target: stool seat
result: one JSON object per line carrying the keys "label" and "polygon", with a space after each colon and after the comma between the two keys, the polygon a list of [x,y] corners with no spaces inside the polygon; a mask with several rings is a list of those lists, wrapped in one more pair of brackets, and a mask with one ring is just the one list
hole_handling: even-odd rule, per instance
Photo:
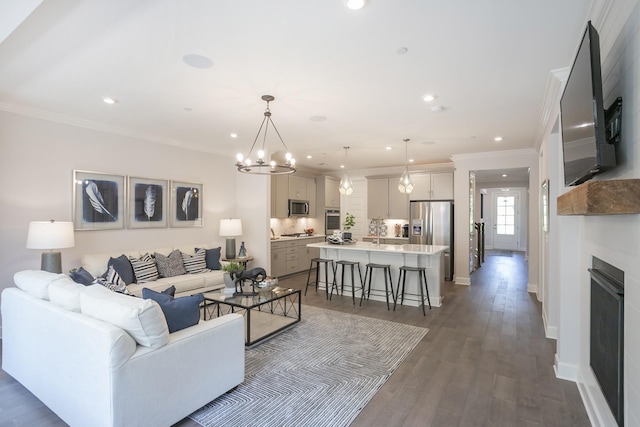
{"label": "stool seat", "polygon": [[317,257],[319,258],[312,258],[310,264],[306,286],[304,295],[306,296],[308,288],[310,284],[310,276],[315,262],[316,277],[315,278],[315,288],[317,293],[319,282],[320,265],[324,263],[325,277],[325,284],[326,298],[329,299],[329,275],[328,277],[329,264],[331,264],[331,270],[334,277],[332,283],[331,281],[333,287],[335,283],[335,267],[333,259],[326,259]]}
{"label": "stool seat", "polygon": [[[398,297],[401,297],[401,306],[403,303],[405,291],[406,276],[407,272],[418,272],[418,287],[420,291],[421,304],[423,313],[426,317],[425,304],[425,292],[426,294],[426,299],[431,310],[431,306],[426,276],[426,267],[401,266],[399,269],[398,290],[394,304],[394,312],[396,306]],[[400,291],[400,282],[402,282],[402,291]]]}
{"label": "stool seat", "polygon": [[331,300],[334,288],[336,289],[336,293],[338,293],[337,281],[337,277],[338,267],[342,266],[341,277],[341,283],[340,287],[342,293],[344,293],[345,273],[345,268],[350,267],[351,269],[351,276],[352,298],[353,303],[355,306],[355,294],[356,286],[354,270],[357,265],[358,274],[360,281],[360,285],[359,287],[363,294],[364,292],[364,282],[361,273],[360,267],[360,263],[355,261],[341,260],[336,261],[336,266],[334,272],[334,280],[329,298]]}
{"label": "stool seat", "polygon": [[390,264],[367,263],[366,266],[364,284],[363,291],[361,296],[360,305],[361,305],[364,298],[367,281],[367,276],[369,279],[368,284],[367,299],[371,298],[370,297],[371,287],[371,282],[373,274],[374,269],[382,269],[385,281],[385,296],[388,310],[390,309],[389,298],[389,294],[390,294],[395,307],[395,301],[396,299],[393,292],[393,285],[390,268]]}

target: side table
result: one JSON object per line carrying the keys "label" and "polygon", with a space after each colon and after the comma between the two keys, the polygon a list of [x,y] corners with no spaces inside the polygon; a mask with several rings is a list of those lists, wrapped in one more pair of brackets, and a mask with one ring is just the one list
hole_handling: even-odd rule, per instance
{"label": "side table", "polygon": [[221,261],[232,262],[230,261],[236,262],[242,265],[245,270],[247,269],[247,263],[254,260],[255,259],[251,256],[246,256],[248,257],[238,258],[228,259],[225,257],[221,257]]}

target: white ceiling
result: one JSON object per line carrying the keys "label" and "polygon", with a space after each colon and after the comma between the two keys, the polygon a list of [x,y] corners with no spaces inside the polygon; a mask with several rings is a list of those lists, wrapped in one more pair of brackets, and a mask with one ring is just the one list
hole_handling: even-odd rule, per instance
{"label": "white ceiling", "polygon": [[[343,146],[350,146],[348,167],[352,170],[404,164],[404,138],[410,138],[409,155],[418,164],[447,162],[451,155],[534,147],[549,71],[570,66],[586,22],[589,0],[489,1],[371,0],[360,12],[347,9],[341,0],[182,0],[28,0],[21,9],[1,2],[0,61],[0,108],[140,136],[152,140],[224,155],[234,160],[238,150],[246,153],[258,130],[265,106],[260,96],[270,94],[276,97],[271,107],[273,121],[299,165],[322,170],[336,169],[344,160]],[[189,53],[209,57],[214,65],[203,70],[186,65],[182,58]],[[431,104],[422,99],[427,92],[438,96]],[[111,106],[101,101],[107,95],[119,101]],[[431,106],[443,106],[444,112],[432,113]]]}

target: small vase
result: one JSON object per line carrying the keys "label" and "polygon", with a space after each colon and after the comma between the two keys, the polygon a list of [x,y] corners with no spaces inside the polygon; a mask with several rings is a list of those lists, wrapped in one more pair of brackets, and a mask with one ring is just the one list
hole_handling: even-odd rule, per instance
{"label": "small vase", "polygon": [[343,231],[343,240],[351,240],[352,238],[352,233],[350,232],[345,231],[344,233]]}
{"label": "small vase", "polygon": [[229,272],[225,272],[224,274],[223,272],[223,278],[225,285],[224,293],[234,293],[236,290],[236,285]]}
{"label": "small vase", "polygon": [[247,254],[244,241],[242,241],[241,244],[240,249],[238,254],[238,258],[246,258],[247,256]]}

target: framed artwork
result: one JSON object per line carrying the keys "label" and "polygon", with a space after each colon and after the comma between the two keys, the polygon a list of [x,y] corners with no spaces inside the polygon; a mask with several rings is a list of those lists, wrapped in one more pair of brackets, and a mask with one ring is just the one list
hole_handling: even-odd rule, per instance
{"label": "framed artwork", "polygon": [[168,207],[169,203],[168,194],[168,181],[135,177],[128,177],[128,228],[163,228],[167,227]]}
{"label": "framed artwork", "polygon": [[541,217],[542,231],[548,234],[549,230],[549,180],[544,180],[541,186]]}
{"label": "framed artwork", "polygon": [[125,177],[121,175],[113,175],[103,173],[73,170],[73,204],[74,226],[75,230],[93,230],[120,229],[124,228],[125,196]]}
{"label": "framed artwork", "polygon": [[171,181],[171,198],[172,202],[171,206],[170,223],[172,227],[196,227],[203,226],[203,184],[190,183],[177,181]]}

